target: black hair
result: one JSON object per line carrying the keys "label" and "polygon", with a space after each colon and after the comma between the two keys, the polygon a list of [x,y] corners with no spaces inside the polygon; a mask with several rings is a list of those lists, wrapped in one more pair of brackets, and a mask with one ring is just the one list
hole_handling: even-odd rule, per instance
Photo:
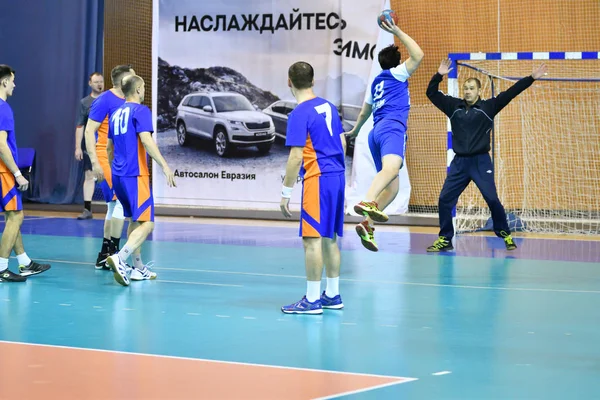
{"label": "black hair", "polygon": [[114,67],[111,72],[111,78],[113,86],[118,87],[122,86],[121,85],[121,81],[123,77],[123,75],[127,73],[132,69],[132,65],[119,65],[115,67]]}
{"label": "black hair", "polygon": [[388,70],[397,66],[400,65],[401,55],[398,46],[392,44],[384,48],[379,52],[378,56],[378,60],[382,70]]}
{"label": "black hair", "polygon": [[289,68],[288,72],[288,76],[291,81],[293,85],[296,89],[306,89],[312,87],[313,82],[314,78],[314,69],[310,64],[300,61],[295,63]]}
{"label": "black hair", "polygon": [[9,66],[4,64],[0,64],[0,81],[1,81],[6,78],[11,76],[11,75],[15,74],[15,70],[13,68]]}

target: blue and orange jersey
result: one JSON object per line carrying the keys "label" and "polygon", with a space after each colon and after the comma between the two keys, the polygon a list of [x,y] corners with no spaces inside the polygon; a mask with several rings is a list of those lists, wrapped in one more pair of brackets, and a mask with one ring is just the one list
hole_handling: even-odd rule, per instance
{"label": "blue and orange jersey", "polygon": [[140,133],[145,132],[153,133],[152,115],[150,110],[147,106],[136,103],[126,102],[113,113],[109,122],[109,131],[108,138],[113,141],[114,149],[114,157],[112,165],[112,173],[117,176],[144,176],[149,174],[146,151],[139,136]]}
{"label": "blue and orange jersey", "polygon": [[[96,134],[96,139],[97,143],[96,147],[102,150],[106,149],[109,127],[108,122],[115,110],[125,103],[125,99],[115,94],[111,89],[101,94],[92,102],[88,117],[88,120],[91,120],[102,123],[101,124]],[[98,158],[106,158],[105,151],[98,151]]]}
{"label": "blue and orange jersey", "polygon": [[305,179],[326,174],[344,173],[345,169],[344,151],[340,135],[344,132],[337,108],[331,103],[319,96],[298,105],[288,116],[286,139],[286,146],[295,147],[303,147],[303,164],[299,175]]}
{"label": "blue and orange jersey", "polygon": [[[17,147],[15,134],[14,127],[14,115],[11,106],[7,102],[0,98],[0,131],[7,131],[7,143],[15,162],[18,163],[17,154]],[[11,172],[0,158],[0,173],[9,173]]]}
{"label": "blue and orange jersey", "polygon": [[410,75],[407,70],[405,62],[400,65],[391,69],[381,71],[375,78],[371,85],[371,89],[367,97],[366,102],[372,105],[372,109],[374,124],[384,119],[394,120],[400,122],[406,127],[408,119],[410,107],[410,95],[408,87],[408,79]]}

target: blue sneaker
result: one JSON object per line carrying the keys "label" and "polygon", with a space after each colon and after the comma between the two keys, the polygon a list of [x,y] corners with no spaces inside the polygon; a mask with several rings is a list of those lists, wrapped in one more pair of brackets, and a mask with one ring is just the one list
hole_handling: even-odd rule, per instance
{"label": "blue sneaker", "polygon": [[301,300],[295,303],[285,306],[281,308],[282,312],[289,314],[314,314],[314,315],[323,313],[321,301],[317,300],[312,303],[307,300],[305,295]]}
{"label": "blue sneaker", "polygon": [[344,307],[343,304],[341,297],[339,294],[331,298],[327,296],[325,291],[323,291],[323,292],[320,299],[322,306],[322,308],[327,309],[341,309]]}

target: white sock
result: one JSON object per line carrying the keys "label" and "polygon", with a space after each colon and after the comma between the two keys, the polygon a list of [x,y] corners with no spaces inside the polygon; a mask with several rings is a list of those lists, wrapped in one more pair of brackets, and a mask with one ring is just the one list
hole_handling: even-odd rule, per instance
{"label": "white sock", "polygon": [[121,261],[126,262],[129,257],[132,253],[132,249],[126,244],[119,252],[118,255],[121,260]]}
{"label": "white sock", "polygon": [[20,265],[27,266],[31,263],[31,259],[29,258],[25,252],[23,254],[17,255],[17,259]]}
{"label": "white sock", "polygon": [[135,268],[140,269],[140,270],[144,268],[144,265],[141,258],[141,254],[134,254],[133,259],[133,263]]}
{"label": "white sock", "polygon": [[3,272],[7,270],[8,268],[8,258],[1,258],[0,256],[0,272]]}
{"label": "white sock", "polygon": [[339,277],[331,278],[327,277],[326,296],[330,298],[332,298],[338,295],[339,295]]}
{"label": "white sock", "polygon": [[319,299],[320,299],[320,294],[321,296],[320,289],[321,281],[307,281],[307,290],[306,297],[308,301],[312,303]]}

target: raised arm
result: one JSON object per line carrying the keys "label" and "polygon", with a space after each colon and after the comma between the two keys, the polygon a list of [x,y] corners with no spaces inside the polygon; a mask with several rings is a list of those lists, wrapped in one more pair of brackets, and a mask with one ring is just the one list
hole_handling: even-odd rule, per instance
{"label": "raised arm", "polygon": [[382,22],[382,29],[395,35],[406,48],[409,54],[409,58],[405,61],[407,70],[410,76],[418,68],[424,56],[424,53],[420,47],[409,35],[404,32],[391,20],[386,20]]}
{"label": "raised arm", "polygon": [[436,74],[431,79],[426,91],[426,95],[432,103],[449,117],[450,117],[455,103],[457,99],[451,96],[443,94],[439,89],[439,83],[443,80],[443,76],[448,74],[451,69],[451,59],[444,59],[441,63]]}
{"label": "raised arm", "polygon": [[534,81],[547,74],[547,68],[546,64],[541,64],[540,66],[534,69],[531,75],[523,78],[518,81],[505,91],[501,92],[498,96],[492,99],[494,105],[493,110],[494,116],[505,107],[518,95],[534,83]]}

